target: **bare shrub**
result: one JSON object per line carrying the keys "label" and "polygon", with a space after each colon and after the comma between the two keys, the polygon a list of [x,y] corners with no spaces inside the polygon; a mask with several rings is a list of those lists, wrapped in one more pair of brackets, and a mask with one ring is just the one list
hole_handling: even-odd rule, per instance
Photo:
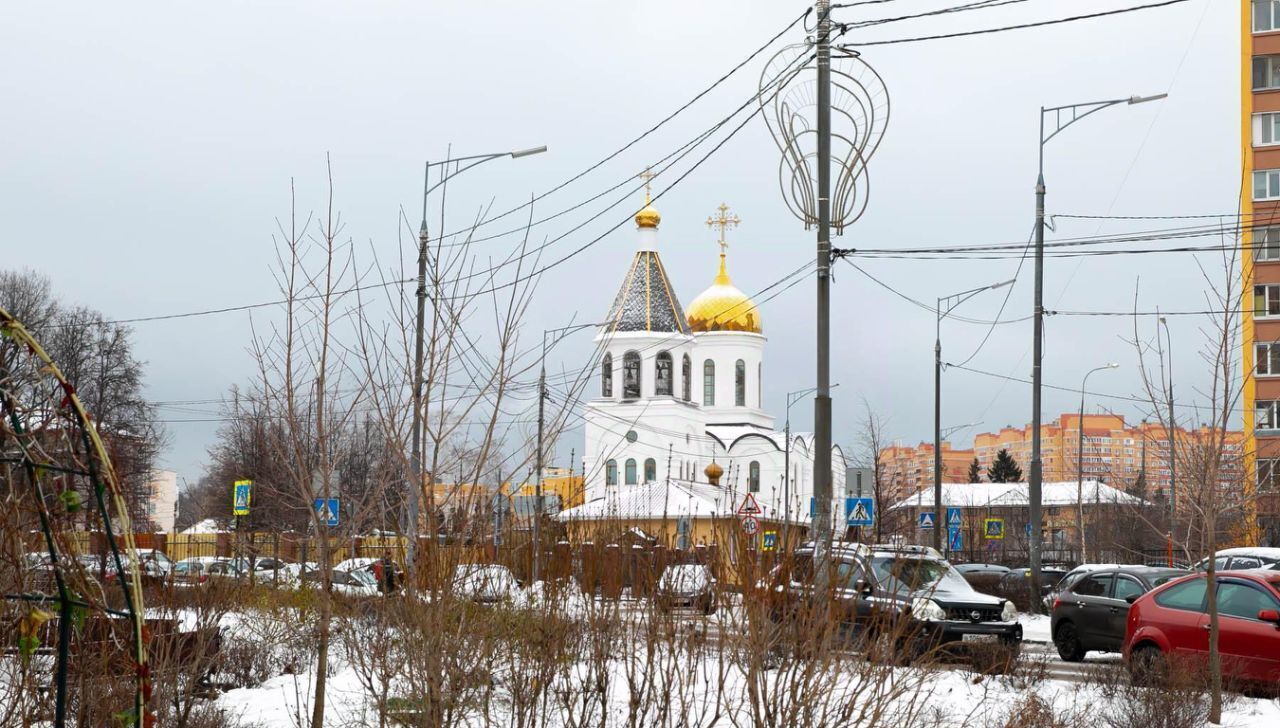
{"label": "bare shrub", "polygon": [[1035,693],[1027,693],[1022,699],[1012,705],[998,720],[995,724],[1001,728],[1073,728],[1079,724],[1072,716],[1058,714],[1051,703]]}

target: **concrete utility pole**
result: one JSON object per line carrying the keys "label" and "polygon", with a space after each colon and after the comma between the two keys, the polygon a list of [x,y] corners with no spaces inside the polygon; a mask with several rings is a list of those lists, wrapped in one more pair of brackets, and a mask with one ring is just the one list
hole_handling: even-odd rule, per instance
{"label": "concrete utility pole", "polygon": [[816,44],[817,80],[817,201],[818,211],[817,244],[817,374],[815,402],[814,469],[814,490],[815,506],[812,525],[815,544],[815,562],[825,560],[831,533],[832,468],[832,412],[829,381],[830,377],[830,278],[831,256],[830,232],[831,224],[830,190],[831,138],[831,57],[830,38],[832,27],[829,1],[819,0],[815,5],[818,20]]}

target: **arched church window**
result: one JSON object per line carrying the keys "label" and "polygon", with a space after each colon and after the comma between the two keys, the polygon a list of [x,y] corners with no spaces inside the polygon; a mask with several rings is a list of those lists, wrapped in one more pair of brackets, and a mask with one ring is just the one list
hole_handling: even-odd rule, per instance
{"label": "arched church window", "polygon": [[704,360],[703,373],[703,385],[704,389],[703,398],[703,406],[715,406],[715,363],[710,359]]}
{"label": "arched church window", "polygon": [[613,362],[611,354],[606,353],[601,364],[601,373],[602,397],[613,397]]}
{"label": "arched church window", "polygon": [[756,493],[760,492],[760,463],[757,461],[752,461],[749,463],[748,484],[749,492]]}
{"label": "arched church window", "polygon": [[623,373],[624,377],[623,394],[623,399],[638,399],[641,395],[641,362],[639,353],[635,351],[629,351],[624,354]]}
{"label": "arched church window", "polygon": [[607,460],[606,471],[606,485],[617,485],[618,480],[617,463],[614,459]]}
{"label": "arched church window", "polygon": [[682,397],[684,401],[691,401],[691,378],[692,374],[691,367],[691,359],[688,354],[683,355],[682,370]]}
{"label": "arched church window", "polygon": [[661,396],[669,396],[673,395],[673,363],[671,354],[667,351],[663,351],[658,353],[655,359],[655,394]]}
{"label": "arched church window", "polygon": [[656,481],[656,461],[652,458],[647,458],[644,463],[644,482],[649,483]]}
{"label": "arched church window", "polygon": [[631,485],[637,484],[637,477],[636,460],[628,458],[625,462],[625,480],[626,484]]}
{"label": "arched church window", "polygon": [[745,362],[739,358],[735,365],[735,406],[742,407],[746,405],[745,399],[746,387],[745,379],[746,375]]}

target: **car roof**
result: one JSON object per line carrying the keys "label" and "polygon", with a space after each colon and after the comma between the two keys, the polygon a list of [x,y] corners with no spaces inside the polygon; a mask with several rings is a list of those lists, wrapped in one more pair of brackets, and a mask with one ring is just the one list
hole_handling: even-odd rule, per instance
{"label": "car roof", "polygon": [[1214,557],[1229,556],[1257,556],[1275,559],[1280,559],[1280,547],[1265,547],[1257,546],[1255,547],[1248,546],[1244,547],[1234,547],[1217,551]]}

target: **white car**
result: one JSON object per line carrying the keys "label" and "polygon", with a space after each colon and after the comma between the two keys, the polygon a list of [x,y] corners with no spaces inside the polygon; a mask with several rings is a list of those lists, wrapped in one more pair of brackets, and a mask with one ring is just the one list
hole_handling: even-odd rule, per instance
{"label": "white car", "polygon": [[519,584],[510,570],[506,566],[491,564],[468,564],[455,567],[452,583],[453,594],[460,598],[483,604],[494,604],[511,598],[519,591]]}
{"label": "white car", "polygon": [[[376,579],[368,572],[359,570],[351,571],[335,568],[330,573],[333,593],[353,597],[375,597],[381,595]],[[302,576],[302,583],[311,588],[318,588],[322,582],[323,575],[319,569],[306,571]]]}
{"label": "white car", "polygon": [[[1216,551],[1214,561],[1215,570],[1240,570],[1260,568],[1280,569],[1280,548],[1270,547],[1236,547]],[[1194,566],[1194,571],[1203,571],[1207,569],[1208,558],[1204,558]]]}

